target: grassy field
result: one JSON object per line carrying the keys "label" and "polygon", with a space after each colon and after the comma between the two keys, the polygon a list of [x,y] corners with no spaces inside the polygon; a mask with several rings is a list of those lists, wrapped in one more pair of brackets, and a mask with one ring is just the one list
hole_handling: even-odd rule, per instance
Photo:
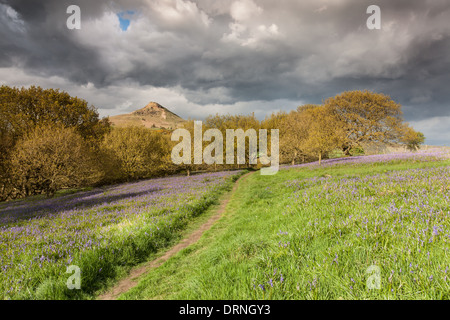
{"label": "grassy field", "polygon": [[[63,192],[53,199],[34,198],[0,204],[0,299],[92,299],[98,291],[110,285],[113,281],[125,276],[131,267],[152,258],[162,250],[180,239],[182,232],[200,215],[216,202],[222,193],[232,188],[234,182],[243,172],[224,172],[196,175],[189,177],[174,177],[155,179],[89,190],[82,192]],[[81,290],[69,290],[66,284],[71,274],[66,273],[67,267],[72,265],[81,268]]]}
{"label": "grassy field", "polygon": [[[383,156],[339,161],[332,159],[321,166],[311,164],[284,168],[275,176],[252,175],[243,180],[229,202],[226,214],[195,244],[187,248],[144,277],[137,287],[122,295],[119,299],[450,299],[449,271],[450,261],[450,161],[441,155],[436,158],[431,154],[418,156]],[[380,280],[378,290],[376,278]]]}
{"label": "grassy field", "polygon": [[[121,295],[119,299],[449,299],[450,187],[450,162],[448,154],[425,152],[414,154],[383,155],[324,160],[320,166],[316,163],[282,167],[277,175],[263,177],[257,172],[243,179],[231,197],[223,217],[196,243],[181,251],[162,265],[144,276],[136,287]],[[92,299],[126,275],[132,267],[156,258],[183,236],[196,229],[214,213],[212,207],[244,171],[156,179],[81,191],[65,190],[52,199],[37,197],[0,204],[0,299]],[[81,268],[82,290],[69,290],[66,285],[69,275],[65,269],[72,264]]]}

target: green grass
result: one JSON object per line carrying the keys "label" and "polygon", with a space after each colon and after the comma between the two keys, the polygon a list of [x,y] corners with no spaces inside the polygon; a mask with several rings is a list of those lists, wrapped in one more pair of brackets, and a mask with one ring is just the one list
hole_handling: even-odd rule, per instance
{"label": "green grass", "polygon": [[[119,279],[123,278],[131,268],[141,263],[157,257],[168,247],[174,244],[190,230],[206,219],[203,215],[211,205],[216,204],[220,195],[231,189],[235,181],[244,171],[222,175],[201,175],[189,178],[176,177],[145,181],[117,186],[114,190],[116,197],[107,198],[103,193],[99,193],[100,204],[67,212],[60,208],[55,208],[45,199],[37,205],[45,205],[42,215],[28,219],[35,206],[30,206],[30,212],[25,211],[26,219],[10,222],[6,220],[0,227],[0,268],[0,298],[8,299],[92,299]],[[81,270],[81,290],[69,290],[66,284],[70,275],[65,272],[68,265],[78,266]],[[10,212],[4,212],[3,219],[18,213],[11,208]],[[30,203],[25,199],[18,203],[26,205]],[[118,199],[117,194],[122,194],[126,198]],[[81,194],[80,203],[84,199]]]}
{"label": "green grass", "polygon": [[[176,244],[182,239],[188,236],[199,228],[209,220],[216,212],[220,206],[220,202],[228,197],[229,197],[230,192],[219,195],[217,201],[212,204],[201,214],[193,218],[185,228],[178,232],[176,236],[167,243],[163,250],[153,253],[144,261],[140,263],[132,268],[139,268],[147,264],[148,261],[155,260],[164,255],[166,251]],[[113,287],[117,284],[117,282],[127,277],[131,269],[129,266],[128,268],[121,268],[119,272],[115,278],[107,279],[107,281],[103,287],[95,293],[96,296],[100,295]],[[225,190],[229,191],[229,188]]]}
{"label": "green grass", "polygon": [[[307,168],[284,170],[273,176],[252,175],[242,182],[229,203],[226,215],[220,220],[195,244],[187,248],[141,279],[137,287],[122,295],[119,299],[449,299],[450,286],[448,277],[450,231],[449,171],[450,161],[421,162],[417,161],[393,161],[389,163],[379,163],[360,165],[345,165],[314,169]],[[367,282],[373,274],[365,273],[372,264],[380,268],[381,289],[368,290]]]}

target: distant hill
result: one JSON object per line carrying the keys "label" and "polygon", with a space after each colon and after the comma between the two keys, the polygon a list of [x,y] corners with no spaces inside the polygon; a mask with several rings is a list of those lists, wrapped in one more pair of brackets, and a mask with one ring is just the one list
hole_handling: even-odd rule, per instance
{"label": "distant hill", "polygon": [[143,108],[128,114],[119,115],[110,117],[109,118],[113,126],[121,127],[136,126],[143,126],[147,128],[155,128],[176,129],[179,125],[185,121],[185,120],[180,117],[166,108],[155,102],[151,102]]}

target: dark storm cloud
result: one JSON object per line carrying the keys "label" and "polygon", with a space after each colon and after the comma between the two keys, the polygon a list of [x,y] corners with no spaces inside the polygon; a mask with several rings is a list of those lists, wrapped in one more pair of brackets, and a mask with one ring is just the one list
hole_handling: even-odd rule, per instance
{"label": "dark storm cloud", "polygon": [[[191,2],[185,0],[85,1],[46,1],[2,0],[0,7],[0,67],[17,67],[29,73],[44,76],[58,76],[78,84],[94,84],[96,88],[107,88],[128,80],[135,81],[138,85],[165,88],[175,88],[190,101],[200,104],[229,103],[260,100],[269,101],[280,99],[317,103],[342,91],[364,89],[386,93],[405,106],[405,116],[409,121],[439,116],[450,116],[448,83],[450,79],[450,2],[442,0],[425,1],[395,0],[371,1],[349,0],[336,1],[314,0],[302,1],[242,0],[212,1],[202,0]],[[67,17],[66,8],[73,3],[82,8],[82,30],[68,30],[65,26]],[[372,4],[380,5],[382,12],[382,30],[368,30],[366,8]],[[134,11],[129,28],[126,32],[121,32],[116,14],[128,10]]]}
{"label": "dark storm cloud", "polygon": [[[68,4],[63,1],[34,1],[14,0],[15,1],[1,1],[15,11],[8,9],[9,15],[6,11],[6,6],[2,6],[0,24],[0,46],[2,53],[2,67],[6,64],[18,65],[32,73],[49,76],[56,75],[73,80],[78,83],[86,83],[90,81],[100,82],[107,70],[103,68],[97,52],[76,42],[74,38],[70,36],[66,27],[67,11]],[[17,13],[17,21],[15,24],[11,16],[12,11]],[[14,24],[19,25],[14,28]]]}

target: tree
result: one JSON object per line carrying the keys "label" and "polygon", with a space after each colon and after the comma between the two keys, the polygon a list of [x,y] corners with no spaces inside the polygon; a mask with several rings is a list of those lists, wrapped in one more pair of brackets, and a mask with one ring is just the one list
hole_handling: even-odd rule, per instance
{"label": "tree", "polygon": [[[68,93],[53,89],[44,89],[40,87],[20,88],[4,86],[0,86],[0,201],[16,196],[17,191],[12,186],[14,182],[11,175],[22,168],[11,167],[10,157],[17,143],[24,139],[28,139],[27,135],[31,134],[39,127],[45,127],[56,126],[60,128],[73,128],[78,135],[91,147],[97,149],[103,137],[110,129],[110,124],[107,118],[101,119],[93,106],[88,106],[86,101],[75,97],[71,97]],[[17,157],[17,147],[15,153]]]}
{"label": "tree", "polygon": [[329,111],[329,110],[323,107],[306,109],[303,113],[310,118],[310,127],[309,125],[307,136],[302,145],[302,148],[306,153],[317,157],[320,165],[323,157],[325,155],[337,147],[341,142],[343,136],[343,132],[337,120]]}
{"label": "tree", "polygon": [[[223,147],[223,153],[225,156],[227,147],[226,138],[227,137],[226,130],[229,129],[241,129],[245,132],[250,129],[255,130],[257,136],[258,130],[262,127],[260,122],[255,116],[253,112],[252,114],[248,115],[220,115],[210,116],[206,118],[204,128],[205,130],[210,129],[217,129],[221,131],[224,140]],[[250,144],[249,137],[245,137],[245,163],[248,167],[250,164],[250,159],[253,157],[257,157],[257,154],[250,154],[250,150],[249,146]],[[237,155],[237,146],[238,142],[237,137],[234,141],[234,154]],[[239,168],[241,164],[237,163],[237,168]],[[230,167],[235,167],[234,163]]]}
{"label": "tree", "polygon": [[279,150],[281,163],[285,163],[290,162],[294,164],[296,159],[301,153],[300,145],[299,143],[304,136],[305,130],[306,129],[301,123],[302,119],[298,112],[292,111],[288,114],[284,112],[274,113],[269,117],[265,119],[262,125],[265,129],[279,129]]}
{"label": "tree", "polygon": [[417,151],[420,147],[420,145],[424,143],[425,139],[425,137],[423,133],[422,132],[418,132],[413,129],[407,125],[405,125],[403,129],[403,134],[401,138],[401,142],[405,145],[408,150],[413,151]]}
{"label": "tree", "polygon": [[[181,163],[176,165],[177,169],[182,171],[185,170],[188,177],[191,173],[191,172],[197,169],[197,170],[202,166],[199,164],[195,164],[195,156],[196,152],[201,151],[201,155],[203,151],[203,140],[202,143],[202,149],[196,151],[194,146],[196,145],[194,141],[195,137],[194,131],[195,125],[195,120],[190,119],[182,124],[180,129],[184,129],[189,132],[190,144],[190,156],[189,163]],[[205,130],[205,126],[202,126],[202,137]],[[178,144],[178,141],[171,141],[174,145]],[[180,139],[188,139],[188,137],[180,137]],[[183,150],[183,153],[188,151],[187,150]]]}
{"label": "tree", "polygon": [[390,97],[383,94],[375,93],[368,91],[349,91],[338,95],[325,101],[325,106],[330,112],[342,125],[345,132],[345,138],[343,141],[343,149],[347,154],[352,147],[360,147],[362,143],[380,143],[391,144],[397,142],[402,134],[403,120],[402,116],[401,105],[393,101]]}
{"label": "tree", "polygon": [[18,141],[11,154],[10,164],[13,184],[18,192],[23,196],[27,196],[35,194],[44,193],[51,197],[58,189],[65,187],[78,187],[92,184],[100,179],[101,173],[93,158],[91,151],[82,137],[76,132],[74,128],[65,128],[61,126],[39,126]]}
{"label": "tree", "polygon": [[114,128],[110,133],[106,135],[101,148],[107,153],[114,156],[116,163],[113,167],[118,167],[123,178],[129,181],[134,179],[147,178],[157,174],[158,172],[162,172],[169,165],[170,157],[171,144],[167,138],[161,134],[153,132],[149,129],[142,127],[127,127],[123,128]]}
{"label": "tree", "polygon": [[306,104],[298,107],[296,111],[292,111],[281,124],[282,128],[282,135],[283,139],[280,143],[281,155],[283,157],[290,155],[291,159],[291,164],[294,165],[296,160],[301,157],[303,163],[305,158],[311,155],[305,148],[305,142],[308,137],[311,126],[315,120],[312,116],[311,110],[315,110],[320,105]]}
{"label": "tree", "polygon": [[19,88],[4,86],[0,86],[0,145],[1,151],[6,152],[12,148],[16,141],[39,126],[57,125],[67,128],[75,128],[77,132],[87,141],[93,141],[100,142],[104,134],[110,130],[110,124],[108,119],[100,119],[96,109],[92,106],[88,106],[86,101],[75,97],[71,97],[68,93],[53,89],[42,89],[41,87]]}
{"label": "tree", "polygon": [[319,105],[308,104],[300,106],[288,114],[284,112],[274,113],[262,122],[262,127],[268,129],[280,129],[280,146],[279,150],[281,163],[290,163],[294,165],[296,160],[301,159],[304,163],[307,158],[311,157],[311,153],[305,151],[305,142],[308,137],[311,124],[315,121],[311,116],[310,110],[312,110],[322,106]]}

